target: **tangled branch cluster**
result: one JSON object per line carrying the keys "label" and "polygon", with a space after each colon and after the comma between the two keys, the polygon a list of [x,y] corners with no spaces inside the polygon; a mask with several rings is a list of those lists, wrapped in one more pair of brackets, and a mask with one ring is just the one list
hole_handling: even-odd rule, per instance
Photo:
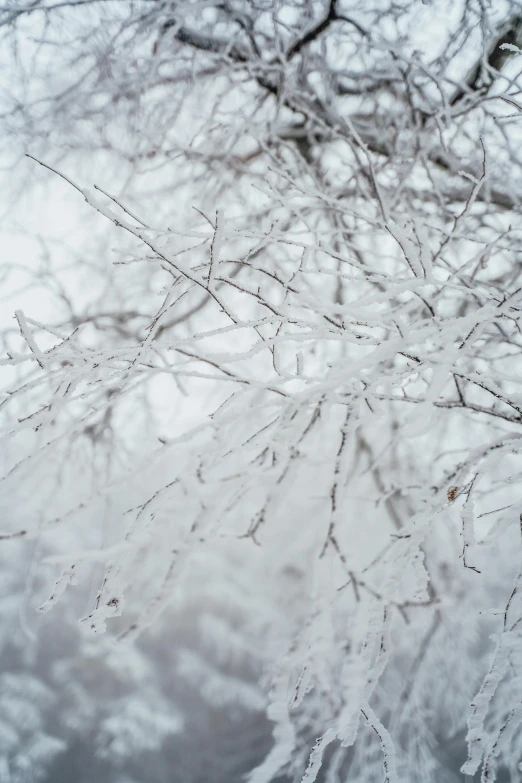
{"label": "tangled branch cluster", "polygon": [[[452,638],[449,599],[456,600],[463,585],[482,601],[505,569],[495,547],[518,531],[521,421],[520,366],[522,298],[518,129],[520,17],[513,2],[500,21],[469,2],[441,46],[425,54],[415,47],[417,10],[334,0],[330,3],[179,5],[143,4],[133,11],[116,10],[94,71],[82,75],[68,112],[99,127],[94,97],[101,98],[107,139],[116,108],[139,97],[144,107],[140,137],[118,149],[129,169],[129,198],[74,183],[64,167],[39,161],[128,238],[128,249],[117,259],[130,279],[128,301],[111,310],[105,291],[90,312],[71,312],[59,325],[41,323],[19,309],[4,362],[19,378],[5,394],[9,435],[32,429],[36,445],[3,479],[10,484],[49,465],[62,465],[71,443],[87,437],[95,450],[110,450],[129,425],[129,412],[156,398],[158,379],[168,379],[170,400],[205,399],[189,427],[177,420],[174,435],[145,419],[128,438],[132,459],[102,478],[93,494],[34,528],[5,532],[2,539],[40,535],[94,515],[101,499],[128,492],[133,501],[122,515],[122,533],[101,552],[81,551],[67,566],[42,610],[51,608],[74,578],[78,564],[99,558],[107,564],[95,604],[83,622],[96,633],[122,614],[124,597],[147,562],[146,598],[120,630],[130,640],[161,615],[194,559],[234,541],[246,549],[259,545],[270,568],[296,568],[306,599],[305,618],[291,625],[271,688],[268,714],[275,723],[273,750],[250,777],[251,783],[268,783],[285,767],[311,783],[323,765],[364,769],[373,745],[362,742],[360,755],[348,756],[363,720],[380,742],[386,781],[399,780],[395,744],[406,743],[413,759],[415,739],[402,739],[421,674],[436,634]],[[520,635],[522,612],[519,574],[501,615],[496,652],[469,711],[467,774],[494,780],[496,760],[517,764],[512,749],[520,738]],[[179,177],[173,195],[196,209],[154,219],[133,206],[132,182],[157,176],[157,198],[164,201],[172,171]],[[386,666],[400,653],[402,632],[415,649],[410,674],[396,693],[386,692]],[[34,10],[5,8],[5,24]],[[65,93],[49,103],[53,118],[63,111]],[[58,7],[41,5],[37,12],[50,20]],[[310,733],[320,736],[308,758]]]}

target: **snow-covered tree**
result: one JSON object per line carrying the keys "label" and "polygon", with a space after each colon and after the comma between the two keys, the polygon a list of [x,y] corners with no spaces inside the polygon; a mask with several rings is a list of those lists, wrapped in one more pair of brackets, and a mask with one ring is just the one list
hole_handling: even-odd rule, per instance
{"label": "snow-covered tree", "polygon": [[[79,222],[71,253],[43,226],[40,251],[22,263],[6,262],[5,285],[19,288],[14,319],[4,330],[6,469],[2,485],[10,506],[20,510],[1,535],[3,548],[36,539],[58,573],[39,609],[49,611],[75,582],[96,578],[98,588],[80,622],[87,633],[106,632],[127,644],[176,623],[172,603],[189,606],[204,582],[210,592],[204,623],[220,662],[256,660],[255,672],[242,679],[189,650],[179,656],[180,676],[198,684],[206,702],[258,710],[264,705],[273,729],[273,745],[250,767],[248,782],[342,780],[426,781],[455,779],[455,769],[485,781],[517,776],[522,744],[521,395],[521,89],[522,5],[514,1],[279,0],[37,3],[6,2],[0,10],[5,37],[2,64],[17,76],[4,85],[2,119],[21,221],[28,204],[43,203],[44,181]],[[233,634],[211,599],[218,590],[230,591],[238,610]],[[121,718],[101,720],[123,755],[132,732]],[[128,714],[133,727],[145,715],[143,699]],[[178,717],[158,726],[161,737],[172,734]]]}

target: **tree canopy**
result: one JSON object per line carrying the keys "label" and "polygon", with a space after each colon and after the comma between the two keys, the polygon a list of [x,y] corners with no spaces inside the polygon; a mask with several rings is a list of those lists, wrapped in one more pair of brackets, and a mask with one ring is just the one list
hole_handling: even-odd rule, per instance
{"label": "tree canopy", "polygon": [[[240,608],[236,634],[256,651],[257,680],[273,730],[273,745],[249,770],[248,783],[325,780],[432,781],[462,763],[462,772],[488,782],[518,774],[522,736],[522,578],[520,566],[521,313],[522,147],[520,143],[522,7],[518,2],[382,0],[216,0],[31,2],[1,5],[2,66],[16,77],[3,83],[4,165],[23,195],[46,182],[85,222],[70,254],[43,233],[41,249],[26,261],[6,263],[3,282],[26,297],[4,330],[6,468],[2,484],[13,517],[0,536],[3,548],[35,541],[58,570],[38,608],[63,614],[71,584],[97,578],[97,590],[80,621],[86,630],[130,643],[177,617],[171,605],[189,603],[197,582],[230,589]],[[162,739],[181,724],[177,714],[159,728]],[[186,663],[183,674],[197,682],[201,671]],[[46,317],[30,311],[45,295]],[[222,680],[220,693],[245,693]]]}

